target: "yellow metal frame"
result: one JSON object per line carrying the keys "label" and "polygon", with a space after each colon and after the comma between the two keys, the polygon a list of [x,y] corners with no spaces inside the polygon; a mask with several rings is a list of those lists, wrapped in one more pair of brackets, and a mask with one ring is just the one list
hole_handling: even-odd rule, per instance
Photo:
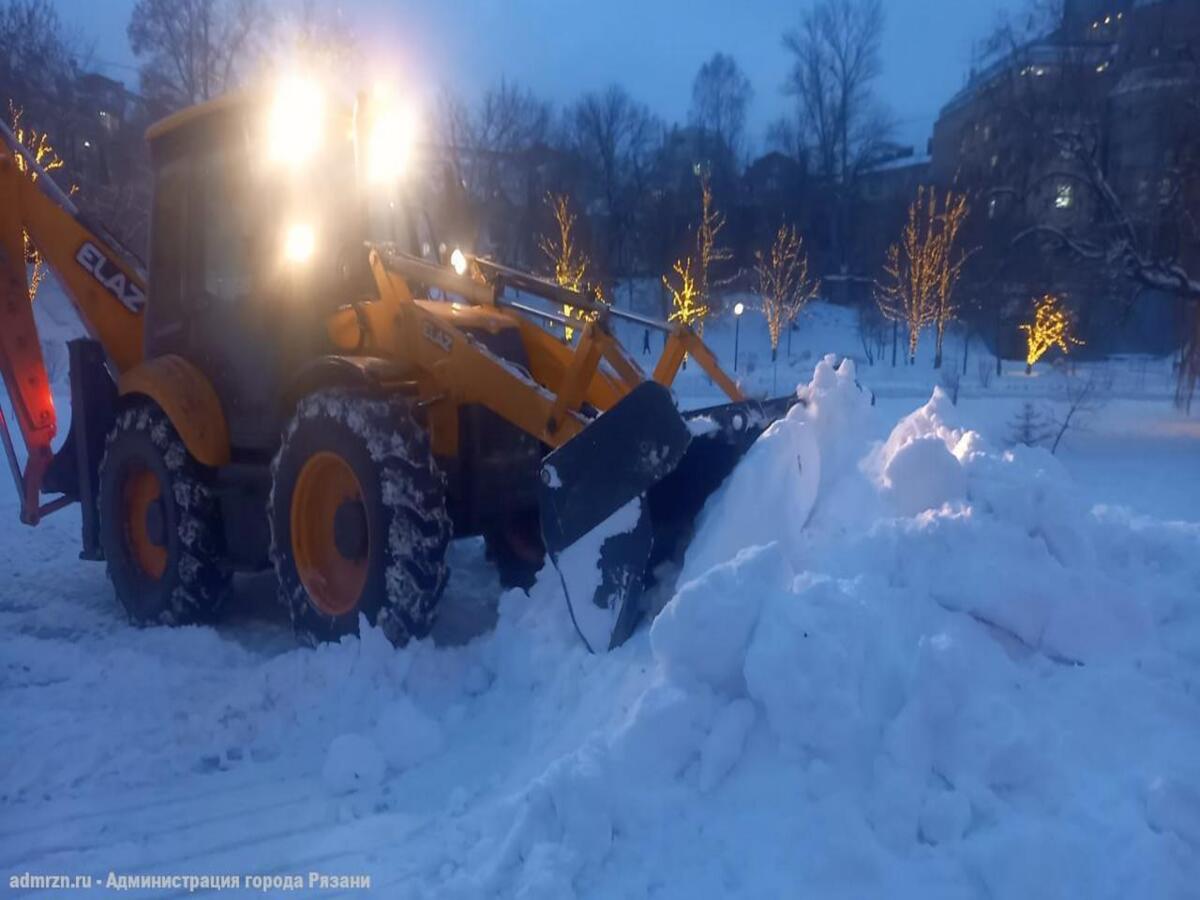
{"label": "yellow metal frame", "polygon": [[[646,375],[612,333],[605,317],[581,323],[578,343],[571,347],[521,313],[498,303],[495,287],[478,276],[462,276],[418,260],[386,261],[374,250],[370,259],[379,299],[337,311],[326,323],[330,339],[342,351],[381,356],[402,362],[420,386],[421,399],[429,410],[434,452],[451,457],[458,453],[457,409],[466,403],[484,406],[553,449],[579,434],[591,419],[583,411],[585,405],[604,413],[645,380]],[[686,357],[690,356],[733,402],[746,399],[737,385],[723,372],[710,350],[689,328],[671,327],[663,355],[653,371],[653,380],[670,387]],[[462,329],[468,327],[493,330],[517,328],[531,367],[528,374],[492,354]],[[410,280],[466,298],[469,304],[414,300]]]}
{"label": "yellow metal frame", "polygon": [[178,355],[168,354],[147,360],[121,375],[118,385],[120,396],[142,395],[152,399],[165,413],[191,455],[204,466],[216,467],[228,463],[231,451],[228,427],[218,395],[206,376],[195,366]]}

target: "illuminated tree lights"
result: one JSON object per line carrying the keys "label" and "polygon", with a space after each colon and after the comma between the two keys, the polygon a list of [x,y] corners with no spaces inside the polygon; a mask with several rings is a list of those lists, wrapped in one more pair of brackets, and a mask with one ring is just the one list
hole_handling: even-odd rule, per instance
{"label": "illuminated tree lights", "polygon": [[[539,247],[553,266],[556,284],[576,292],[584,292],[590,260],[579,248],[575,228],[577,217],[571,210],[568,196],[564,194],[547,194],[544,201],[551,209],[554,216],[557,233],[549,236],[542,236],[539,240]],[[577,317],[575,307],[564,305],[561,312],[568,318]],[[565,340],[570,341],[575,330],[570,326],[564,328]],[[595,293],[597,299],[602,299],[598,289]]]}
{"label": "illuminated tree lights", "polygon": [[803,241],[795,228],[782,224],[768,253],[756,252],[756,271],[762,310],[768,326],[773,363],[776,359],[781,334],[797,317],[807,303],[816,296],[820,289],[820,281],[810,281],[808,277],[808,260],[803,248]]}
{"label": "illuminated tree lights", "polygon": [[1085,343],[1072,333],[1073,323],[1069,312],[1062,306],[1059,298],[1052,294],[1046,294],[1035,302],[1035,313],[1033,322],[1019,325],[1019,329],[1026,333],[1027,355],[1027,372],[1031,371],[1033,365],[1041,359],[1047,351],[1056,347],[1065,355],[1069,354],[1072,346],[1080,346]]}
{"label": "illuminated tree lights", "polygon": [[733,258],[731,252],[717,242],[726,221],[725,216],[715,209],[708,171],[699,169],[698,174],[701,191],[701,216],[696,232],[694,253],[674,261],[672,272],[662,277],[663,284],[671,294],[673,310],[668,321],[677,321],[702,335],[704,322],[710,311],[711,302],[712,270],[716,264]]}
{"label": "illuminated tree lights", "polygon": [[689,256],[676,261],[673,265],[674,280],[669,276],[663,276],[662,281],[672,297],[673,311],[670,315],[668,321],[677,321],[687,327],[701,326],[709,311],[708,305],[702,301],[693,269],[693,262]]}
{"label": "illuminated tree lights", "polygon": [[[25,147],[42,171],[49,172],[62,168],[64,163],[52,146],[46,134],[24,125],[22,121],[23,111],[15,106],[10,99],[9,106],[10,127],[18,143]],[[23,240],[25,260],[32,268],[28,283],[30,303],[34,301],[45,275],[45,265],[40,253],[30,240],[27,232],[23,230]],[[18,171],[29,172],[32,180],[39,178],[39,171],[30,171],[25,157],[18,152],[15,156],[15,161]],[[74,185],[69,192],[73,194],[75,190]]]}
{"label": "illuminated tree lights", "polygon": [[[699,176],[701,191],[701,217],[697,235],[697,256],[699,263],[697,274],[697,286],[700,302],[703,306],[706,314],[711,303],[711,279],[713,267],[717,264],[732,259],[732,254],[729,249],[718,244],[718,237],[726,222],[725,216],[716,210],[714,205],[709,174],[706,170],[702,170]],[[702,331],[703,325],[702,316],[697,328]]]}
{"label": "illuminated tree lights", "polygon": [[935,326],[937,337],[935,365],[940,365],[942,344],[946,327],[956,318],[957,310],[952,299],[969,253],[955,251],[959,232],[969,211],[966,198],[949,191],[940,201],[936,190],[920,187],[915,201],[910,205],[907,220],[899,241],[888,248],[884,268],[884,278],[876,289],[876,301],[883,315],[892,321],[905,323],[908,331],[908,359],[914,363],[921,332],[928,326]]}

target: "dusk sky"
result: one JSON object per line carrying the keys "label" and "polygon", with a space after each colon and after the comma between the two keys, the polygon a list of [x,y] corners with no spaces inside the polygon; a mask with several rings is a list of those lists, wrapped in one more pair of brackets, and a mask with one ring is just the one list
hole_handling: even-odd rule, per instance
{"label": "dusk sky", "polygon": [[[619,81],[666,120],[684,120],[690,101],[690,84],[700,63],[719,50],[733,55],[749,77],[755,90],[748,131],[752,147],[760,146],[768,123],[783,113],[790,102],[780,91],[790,65],[780,35],[795,24],[809,4],[803,0],[614,0],[587,3],[556,0],[346,0],[339,6],[369,56],[400,72],[427,93],[444,82],[471,98],[504,75],[562,106],[585,91]],[[887,23],[879,93],[900,123],[899,137],[922,151],[939,108],[962,84],[970,63],[972,43],[985,34],[1000,8],[1014,5],[1015,0],[885,0]],[[124,32],[134,0],[55,0],[63,20],[93,46],[98,68],[135,86],[138,78]]]}

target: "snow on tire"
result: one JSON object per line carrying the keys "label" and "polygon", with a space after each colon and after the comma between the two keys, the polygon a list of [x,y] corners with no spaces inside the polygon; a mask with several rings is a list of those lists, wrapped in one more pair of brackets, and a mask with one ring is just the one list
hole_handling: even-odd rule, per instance
{"label": "snow on tire", "polygon": [[360,391],[333,389],[310,394],[299,403],[273,462],[269,515],[271,530],[271,558],[279,583],[281,599],[289,609],[297,634],[311,642],[357,633],[360,614],[377,626],[397,645],[428,633],[449,574],[445,558],[453,527],[446,509],[444,478],[435,463],[426,431],[416,420],[405,398],[373,396]]}
{"label": "snow on tire", "polygon": [[99,472],[99,506],[102,547],[116,595],[135,624],[179,625],[213,620],[227,599],[231,575],[226,559],[219,502],[211,487],[212,472],[192,458],[166,414],[149,400],[121,410],[108,436]]}

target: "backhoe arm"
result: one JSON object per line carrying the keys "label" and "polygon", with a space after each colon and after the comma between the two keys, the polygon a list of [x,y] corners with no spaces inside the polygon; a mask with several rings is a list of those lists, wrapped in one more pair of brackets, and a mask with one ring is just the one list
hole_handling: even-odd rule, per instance
{"label": "backhoe arm", "polygon": [[74,204],[51,180],[5,125],[0,124],[0,371],[29,454],[22,473],[9,431],[0,410],[0,437],[21,498],[21,520],[34,525],[45,514],[63,504],[57,500],[43,507],[38,498],[53,455],[51,445],[57,430],[57,418],[30,298],[27,271],[26,236],[71,300],[87,332],[100,343],[118,374],[136,365],[142,355],[142,314],[146,293],[146,276],[102,229],[86,224]]}

